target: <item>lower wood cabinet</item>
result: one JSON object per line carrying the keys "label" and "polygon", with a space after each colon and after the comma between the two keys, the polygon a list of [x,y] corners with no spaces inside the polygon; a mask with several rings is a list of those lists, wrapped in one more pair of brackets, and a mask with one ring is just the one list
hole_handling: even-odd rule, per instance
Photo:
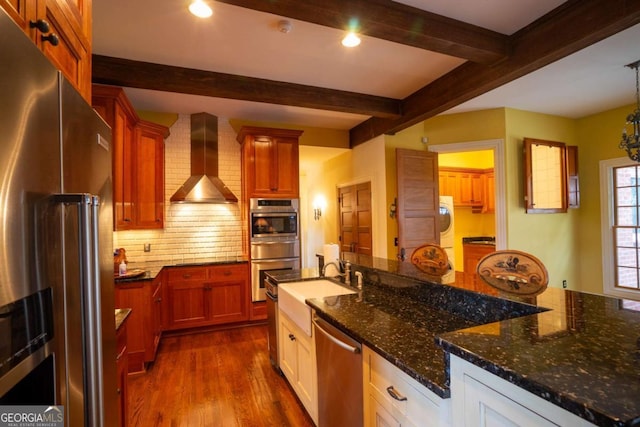
{"label": "lower wood cabinet", "polygon": [[118,397],[118,413],[117,417],[119,426],[123,427],[127,426],[128,420],[128,390],[127,385],[128,377],[127,333],[127,319],[116,332],[116,355],[117,353],[116,363],[117,381],[116,381]]}
{"label": "lower wood cabinet", "polygon": [[250,298],[249,294],[248,263],[226,264],[206,266],[173,267],[166,270],[166,286],[163,309],[164,318],[163,325],[165,330],[172,330],[247,321],[249,317]]}
{"label": "lower wood cabinet", "polygon": [[476,274],[476,268],[480,260],[486,255],[495,251],[495,245],[467,244],[463,244],[464,283],[474,289],[478,287],[482,279]]}
{"label": "lower wood cabinet", "polygon": [[160,310],[163,281],[162,272],[153,280],[143,280],[116,284],[115,293],[115,302],[116,308],[128,308],[132,310],[127,320],[127,345],[128,373],[145,371],[147,363],[154,361],[160,339],[161,329]]}
{"label": "lower wood cabinet", "polygon": [[364,423],[365,427],[381,426],[451,426],[451,410],[450,399],[442,399],[366,346],[363,346],[363,393]]}
{"label": "lower wood cabinet", "polygon": [[293,322],[283,311],[279,310],[278,316],[279,322],[279,359],[280,368],[316,425],[318,424],[317,368],[314,337],[308,335]]}
{"label": "lower wood cabinet", "polygon": [[453,425],[469,427],[476,426],[494,426],[498,427],[515,426],[593,426],[595,425],[529,392],[454,355],[450,355],[451,397],[453,412]]}

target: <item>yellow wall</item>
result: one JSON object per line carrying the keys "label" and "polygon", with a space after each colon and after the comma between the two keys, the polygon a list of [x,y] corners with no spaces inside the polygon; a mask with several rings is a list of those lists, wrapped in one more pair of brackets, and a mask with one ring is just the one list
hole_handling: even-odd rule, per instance
{"label": "yellow wall", "polygon": [[507,227],[507,248],[521,250],[532,254],[541,260],[548,270],[550,286],[561,287],[563,280],[567,280],[568,287],[575,289],[580,288],[579,277],[579,263],[575,262],[575,256],[579,250],[577,238],[578,234],[578,210],[572,208],[566,213],[542,214],[526,214],[524,207],[523,139],[527,137],[562,142],[568,145],[577,145],[576,120],[554,116],[511,109],[506,109],[506,136],[507,192],[506,204],[508,222]]}
{"label": "yellow wall", "polygon": [[622,130],[626,116],[635,109],[635,104],[600,113],[577,120],[577,134],[580,198],[580,207],[578,211],[578,224],[581,230],[578,234],[577,243],[579,250],[573,261],[580,264],[579,272],[581,285],[580,289],[588,292],[602,293],[602,255],[599,172],[599,160],[619,158],[626,156],[625,152],[618,148]]}
{"label": "yellow wall", "polygon": [[493,168],[494,164],[493,154],[493,150],[483,150],[479,151],[455,153],[439,153],[438,160],[439,167],[454,167],[465,168],[488,169]]}

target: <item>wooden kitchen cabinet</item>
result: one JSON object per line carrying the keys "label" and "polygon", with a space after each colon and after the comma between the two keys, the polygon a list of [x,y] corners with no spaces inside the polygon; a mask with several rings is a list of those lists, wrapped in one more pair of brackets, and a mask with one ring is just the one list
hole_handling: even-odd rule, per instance
{"label": "wooden kitchen cabinet", "polygon": [[[45,55],[63,74],[76,88],[87,101],[91,102],[91,0],[0,0],[0,5]],[[46,22],[48,29],[39,29],[31,26],[31,22],[36,23]],[[57,38],[57,46],[48,40]]]}
{"label": "wooden kitchen cabinet", "polygon": [[249,317],[249,295],[248,264],[224,264],[211,266],[179,267],[168,269],[166,273],[165,310],[166,315],[165,329],[173,330],[238,322],[247,321]]}
{"label": "wooden kitchen cabinet", "polygon": [[114,230],[153,229],[163,228],[164,198],[164,139],[169,136],[169,129],[164,126],[140,120],[121,87],[93,85],[92,105],[112,129],[112,168],[114,223]]}
{"label": "wooden kitchen cabinet", "polygon": [[116,383],[118,398],[117,414],[118,424],[121,427],[126,427],[128,423],[128,364],[127,341],[127,328],[128,318],[116,332],[116,370],[117,378]]}
{"label": "wooden kitchen cabinet", "polygon": [[209,297],[205,300],[208,303],[207,310],[208,319],[211,324],[219,324],[245,321],[249,319],[249,302],[250,304],[248,273],[248,264],[236,264],[234,265],[221,265],[208,268],[209,287]]}
{"label": "wooden kitchen cabinet", "polygon": [[157,299],[162,288],[162,281],[159,275],[153,280],[144,280],[120,283],[116,284],[115,291],[115,308],[128,308],[132,310],[127,320],[128,331],[127,336],[128,373],[145,372],[147,363],[154,362],[160,338],[159,303]]}
{"label": "wooden kitchen cabinet", "polygon": [[474,290],[479,286],[481,280],[476,273],[476,268],[480,260],[486,255],[495,251],[495,245],[479,244],[463,244],[463,260],[464,270],[463,275],[465,284],[471,286]]}
{"label": "wooden kitchen cabinet", "polygon": [[495,176],[493,170],[485,173],[483,177],[484,179],[484,203],[482,211],[484,213],[491,213],[495,212]]}
{"label": "wooden kitchen cabinet", "polygon": [[163,228],[164,208],[164,141],[168,134],[168,129],[164,126],[145,121],[139,121],[136,126],[133,150],[133,182],[134,216],[136,223],[136,229],[148,229]]}
{"label": "wooden kitchen cabinet", "polygon": [[151,304],[150,329],[151,330],[150,353],[145,351],[147,361],[151,361],[155,359],[160,342],[163,328],[162,317],[162,301],[164,286],[164,275],[162,270],[153,281],[152,287]]}
{"label": "wooden kitchen cabinet", "polygon": [[237,140],[242,146],[243,193],[247,199],[256,197],[275,198],[299,198],[299,153],[298,140],[303,131],[296,130],[265,128],[245,126],[239,130]]}
{"label": "wooden kitchen cabinet", "polygon": [[[484,186],[482,173],[476,172],[460,172],[460,194],[459,201],[461,206],[481,207],[484,202]],[[454,207],[455,205],[455,197],[454,199]]]}
{"label": "wooden kitchen cabinet", "polygon": [[[455,207],[471,207],[473,212],[477,213],[490,211],[489,204],[493,205],[492,210],[495,210],[495,195],[493,191],[493,186],[494,180],[493,169],[452,168],[448,167],[440,167],[438,172],[439,178],[439,194],[453,197]],[[490,192],[488,185],[490,179],[492,186]]]}
{"label": "wooden kitchen cabinet", "polygon": [[177,267],[166,270],[166,277],[167,281],[165,293],[166,297],[164,298],[167,316],[166,322],[163,322],[165,329],[178,329],[202,326],[207,324],[205,304],[205,291],[204,284],[206,281],[206,267]]}

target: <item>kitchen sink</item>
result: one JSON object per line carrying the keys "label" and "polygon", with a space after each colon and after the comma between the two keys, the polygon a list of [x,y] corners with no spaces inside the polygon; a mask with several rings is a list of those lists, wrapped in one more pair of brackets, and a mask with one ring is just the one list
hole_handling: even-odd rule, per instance
{"label": "kitchen sink", "polygon": [[329,280],[322,279],[320,280],[314,280],[297,282],[283,283],[278,286],[278,308],[287,314],[290,319],[295,323],[307,334],[311,337],[311,308],[305,302],[306,299],[321,298],[340,295],[355,294],[355,291],[345,286]]}

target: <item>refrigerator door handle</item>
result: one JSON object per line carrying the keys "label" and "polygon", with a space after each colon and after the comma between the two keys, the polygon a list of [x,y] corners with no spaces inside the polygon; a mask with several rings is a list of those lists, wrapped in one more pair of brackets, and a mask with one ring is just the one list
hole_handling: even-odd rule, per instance
{"label": "refrigerator door handle", "polygon": [[86,374],[84,379],[85,397],[85,424],[99,427],[104,424],[104,418],[102,364],[102,342],[101,317],[99,253],[98,228],[98,217],[99,199],[96,195],[82,194],[59,194],[54,196],[55,203],[77,206],[78,220],[77,226],[78,238],[78,248],[80,283],[82,297],[82,325],[84,345],[83,363]]}

